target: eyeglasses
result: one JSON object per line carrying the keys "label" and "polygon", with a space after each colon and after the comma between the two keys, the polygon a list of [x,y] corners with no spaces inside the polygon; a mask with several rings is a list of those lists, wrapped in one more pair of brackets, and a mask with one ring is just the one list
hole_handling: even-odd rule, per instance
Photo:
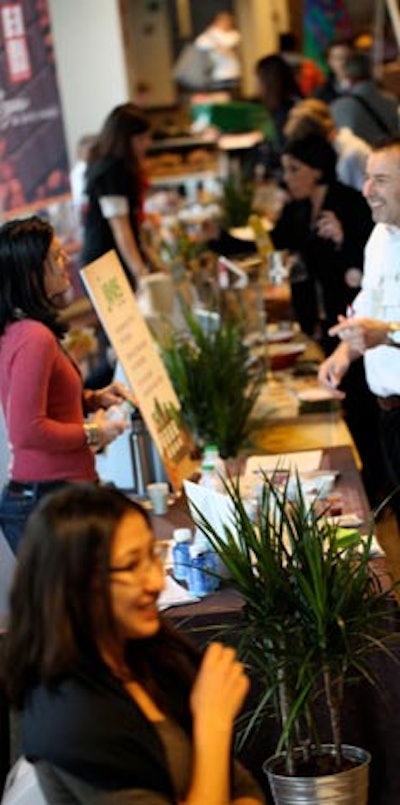
{"label": "eyeglasses", "polygon": [[107,571],[112,575],[124,575],[129,576],[136,581],[138,581],[145,577],[156,567],[160,569],[164,567],[167,556],[169,544],[168,542],[157,540],[152,546],[148,555],[139,559],[133,559],[122,566],[110,566]]}
{"label": "eyeglasses", "polygon": [[64,264],[65,262],[69,261],[69,256],[64,247],[61,246],[50,251],[50,257],[52,261],[56,263],[60,263]]}

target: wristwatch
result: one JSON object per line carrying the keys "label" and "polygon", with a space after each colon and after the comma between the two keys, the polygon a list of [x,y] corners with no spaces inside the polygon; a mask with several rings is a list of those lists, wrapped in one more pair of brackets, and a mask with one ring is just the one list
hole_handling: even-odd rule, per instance
{"label": "wristwatch", "polygon": [[387,335],[388,340],[389,338],[390,343],[395,346],[400,347],[400,323],[392,322],[389,325],[389,329]]}

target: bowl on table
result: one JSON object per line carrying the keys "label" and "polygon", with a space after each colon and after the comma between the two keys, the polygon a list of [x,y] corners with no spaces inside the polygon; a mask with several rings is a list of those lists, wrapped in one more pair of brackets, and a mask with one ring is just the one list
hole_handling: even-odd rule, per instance
{"label": "bowl on table", "polygon": [[289,368],[294,365],[301,354],[305,351],[306,345],[303,343],[273,343],[268,346],[268,357],[271,370],[279,370]]}
{"label": "bowl on table", "polygon": [[291,322],[286,323],[281,322],[279,323],[267,324],[266,334],[267,342],[271,344],[276,343],[283,343],[292,340],[296,334],[296,329]]}

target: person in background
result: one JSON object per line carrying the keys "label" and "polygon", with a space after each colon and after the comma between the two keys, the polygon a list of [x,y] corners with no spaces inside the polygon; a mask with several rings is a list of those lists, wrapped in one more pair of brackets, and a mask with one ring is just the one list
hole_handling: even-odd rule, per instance
{"label": "person in background", "polygon": [[152,805],[262,805],[264,798],[248,772],[231,757],[234,721],[248,692],[249,680],[233,649],[212,642],[201,658],[189,642],[161,618],[156,602],[165,584],[162,556],[145,511],[117,490],[84,485],[59,490],[41,502],[29,520],[13,586],[7,638],[5,679],[12,702],[22,709],[22,752],[32,761],[48,803],[65,802]]}
{"label": "person in background", "polygon": [[[149,262],[141,241],[141,227],[144,218],[143,205],[147,182],[142,166],[150,141],[150,123],[144,112],[132,103],[125,103],[114,108],[106,118],[97,140],[89,154],[86,181],[87,206],[84,221],[83,243],[80,262],[85,265],[101,257],[111,249],[115,249],[134,292],[139,292],[141,279],[149,273]],[[101,357],[86,379],[85,383],[88,388],[99,388],[111,382],[115,366],[115,357],[102,330],[99,334]]]}
{"label": "person in background", "polygon": [[[371,209],[375,227],[365,249],[365,267],[361,290],[353,302],[351,317],[339,316],[339,323],[329,331],[332,336],[341,340],[338,346],[321,366],[319,376],[321,383],[339,397],[343,397],[343,381],[353,362],[363,356],[369,388],[376,396],[380,410],[380,437],[391,483],[394,489],[400,485],[400,278],[399,270],[400,238],[400,135],[385,139],[375,147],[368,160],[364,194]],[[400,506],[398,494],[393,504],[400,523]]]}
{"label": "person in background", "polygon": [[299,51],[296,37],[293,32],[289,31],[279,35],[279,53],[291,67],[293,70],[302,95],[306,97],[312,94],[316,89],[324,84],[325,77],[323,72],[316,62],[311,59],[306,57]]}
{"label": "person in background", "polygon": [[344,313],[360,287],[363,263],[363,249],[373,227],[370,211],[361,193],[336,181],[336,153],[326,138],[316,134],[310,134],[300,139],[292,139],[286,144],[282,156],[283,175],[289,198],[271,234],[276,249],[287,249],[301,256],[307,275],[302,293],[297,298],[295,286],[293,299],[295,312],[303,331],[319,340],[324,349],[331,348],[331,339],[327,338],[327,329],[335,323],[340,312]]}
{"label": "person in background", "polygon": [[[303,331],[317,340],[326,355],[336,346],[327,331],[336,323],[339,314],[345,315],[360,287],[363,268],[363,251],[373,226],[370,210],[361,193],[336,181],[336,154],[331,144],[323,137],[311,134],[301,139],[289,140],[282,155],[284,178],[290,197],[271,235],[275,248],[290,250],[294,264],[291,277],[292,301],[295,315]],[[379,460],[379,441],[372,436],[377,430],[378,411],[375,400],[366,386],[362,361],[357,361],[347,379],[347,396],[344,414],[363,462],[365,486],[371,499],[375,499],[382,477],[382,464]]]}
{"label": "person in background", "polygon": [[77,147],[77,158],[75,163],[70,172],[70,179],[72,200],[78,231],[78,237],[81,237],[84,217],[87,200],[87,196],[85,190],[85,178],[90,150],[93,146],[96,139],[94,135],[86,135],[80,138]]}
{"label": "person in background", "polygon": [[367,159],[371,151],[371,146],[347,128],[336,129],[328,104],[315,98],[307,98],[298,103],[290,112],[284,130],[287,139],[301,138],[309,134],[323,135],[333,146],[337,155],[336,172],[338,180],[359,190],[363,187]]}
{"label": "person in background", "polygon": [[[93,450],[105,447],[127,427],[122,419],[106,420],[104,410],[121,402],[130,394],[122,384],[116,383],[96,392],[83,391],[80,371],[62,346],[65,329],[58,316],[70,286],[66,254],[49,223],[35,217],[7,222],[0,228],[0,396],[11,454],[9,480],[3,491],[0,503],[0,525],[12,550],[16,553],[27,516],[43,494],[68,481],[94,481],[96,476]],[[86,422],[85,414],[93,413],[93,418]]]}
{"label": "person in background", "polygon": [[147,185],[142,168],[142,164],[151,140],[149,121],[143,112],[132,103],[125,103],[114,108],[107,117],[96,141],[89,154],[86,178],[87,209],[84,224],[84,236],[81,257],[81,263],[85,265],[100,257],[112,248],[116,250],[130,282],[135,292],[140,286],[140,279],[148,273],[145,255],[140,242],[140,228],[143,218],[143,194]]}
{"label": "person in background", "polygon": [[241,64],[237,51],[241,38],[240,34],[236,29],[233,15],[227,11],[220,11],[215,17],[208,28],[195,39],[195,46],[200,50],[208,51],[212,66],[209,90],[232,90],[236,92],[239,86],[241,75]]}
{"label": "person in background", "polygon": [[263,166],[266,178],[273,177],[279,178],[281,174],[281,168],[280,157],[286,141],[284,133],[284,128],[290,111],[301,98],[301,93],[292,68],[281,55],[273,54],[262,58],[256,63],[255,71],[258,87],[258,93],[261,101],[269,113],[274,127],[274,135],[258,146],[255,158],[258,166]]}
{"label": "person in background", "polygon": [[357,135],[372,145],[384,136],[397,133],[399,129],[399,121],[397,100],[381,90],[373,77],[371,57],[367,53],[361,52],[354,52],[346,60],[344,69],[346,77],[350,85],[348,93],[334,101],[331,105],[331,112],[337,128],[348,127]]}
{"label": "person in background", "polygon": [[139,80],[135,83],[134,88],[134,101],[137,107],[144,110],[151,105],[151,96],[153,89],[152,85],[148,82]]}
{"label": "person in background", "polygon": [[335,39],[329,44],[326,50],[325,56],[329,71],[326,81],[313,92],[314,96],[328,104],[331,103],[348,91],[349,87],[349,81],[347,77],[345,69],[346,61],[353,49],[350,41],[345,39]]}

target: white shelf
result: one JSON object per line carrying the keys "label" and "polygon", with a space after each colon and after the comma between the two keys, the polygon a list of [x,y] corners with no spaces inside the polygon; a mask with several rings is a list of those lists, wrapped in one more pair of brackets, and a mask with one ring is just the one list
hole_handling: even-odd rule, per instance
{"label": "white shelf", "polygon": [[151,176],[149,177],[151,186],[155,187],[168,185],[169,186],[176,186],[193,182],[203,181],[209,179],[218,178],[219,174],[218,168],[215,169],[195,172],[187,172],[180,174],[170,174]]}

